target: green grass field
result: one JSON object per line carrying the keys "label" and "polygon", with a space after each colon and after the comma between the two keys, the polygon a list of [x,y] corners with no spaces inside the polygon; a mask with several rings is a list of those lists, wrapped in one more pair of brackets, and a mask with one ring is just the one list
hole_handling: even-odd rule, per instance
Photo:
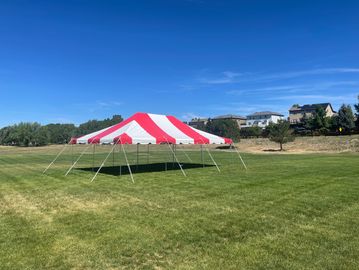
{"label": "green grass field", "polygon": [[[92,154],[86,154],[74,170],[67,177],[63,176],[71,164],[72,158],[69,151],[43,176],[42,171],[55,155],[58,148],[49,147],[33,149],[8,148],[0,149],[0,269],[42,269],[46,268],[73,269],[304,269],[359,269],[359,154],[353,154],[247,154],[243,155],[249,170],[244,170],[235,153],[213,150],[213,156],[220,165],[221,173],[211,166],[202,168],[199,151],[187,151],[193,162],[200,166],[191,168],[184,164],[187,175],[186,179],[178,169],[172,170],[172,156],[164,151],[147,156],[145,148],[141,149],[140,164],[157,163],[138,167],[134,185],[124,167],[120,177],[118,164],[124,160],[117,152],[114,162],[110,156],[104,171],[91,183]],[[94,165],[99,166],[109,148],[99,147]],[[188,162],[184,154],[178,151],[178,157],[182,164]],[[134,153],[129,153],[130,162],[135,163]],[[168,160],[168,171],[164,171],[164,160]],[[207,154],[205,164],[211,164]],[[75,155],[81,150],[75,148]]]}

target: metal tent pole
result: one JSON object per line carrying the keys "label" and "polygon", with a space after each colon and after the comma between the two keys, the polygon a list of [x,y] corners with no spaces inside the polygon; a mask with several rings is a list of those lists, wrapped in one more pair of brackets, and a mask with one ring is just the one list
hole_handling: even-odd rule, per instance
{"label": "metal tent pole", "polygon": [[204,169],[204,159],[203,150],[203,146],[201,143],[200,147],[201,145],[200,150],[201,148],[201,158],[202,166]]}
{"label": "metal tent pole", "polygon": [[136,171],[138,171],[139,159],[139,144],[137,144],[136,147],[137,147],[136,152],[137,152],[136,163]]}
{"label": "metal tent pole", "polygon": [[121,145],[124,155],[127,165],[131,178],[131,179],[134,184],[134,179],[132,173],[131,168],[129,164],[127,156],[124,148],[122,143],[121,141]]}
{"label": "metal tent pole", "polygon": [[167,171],[167,160],[168,154],[167,156],[167,152],[166,150],[166,154],[165,167],[165,171]]}
{"label": "metal tent pole", "polygon": [[[112,161],[113,161],[113,169],[115,167],[115,151],[116,149],[112,153],[114,155],[112,156]],[[114,145],[116,145],[115,143]],[[116,148],[116,147],[115,148]]]}
{"label": "metal tent pole", "polygon": [[241,154],[240,153],[236,147],[234,145],[234,148],[237,153],[237,154],[239,157],[245,169],[247,170],[247,167],[243,159],[242,158]]}
{"label": "metal tent pole", "polygon": [[111,154],[113,152],[116,145],[114,145],[111,149],[111,150],[106,157],[102,163],[94,176],[91,181],[92,182],[93,182],[100,171]]}
{"label": "metal tent pole", "polygon": [[92,160],[92,172],[94,172],[94,168],[95,164],[94,166],[95,162],[95,149],[96,151],[95,147],[96,149],[96,144],[91,144],[93,145],[93,149],[92,153],[93,151]]}
{"label": "metal tent pole", "polygon": [[220,170],[217,164],[211,154],[208,148],[206,148],[207,151],[212,161],[216,167],[218,171],[219,173],[220,171]]}
{"label": "metal tent pole", "polygon": [[[121,159],[119,159],[120,161],[120,176],[122,176],[122,164]],[[121,151],[120,150],[119,148],[118,151],[119,155]],[[116,143],[117,145],[117,142]]]}
{"label": "metal tent pole", "polygon": [[147,164],[149,164],[149,157],[150,151],[149,150],[150,144],[148,144],[147,147]]}
{"label": "metal tent pole", "polygon": [[183,152],[187,159],[191,162],[194,162],[192,160],[183,148],[185,147],[181,148],[180,146],[179,149]]}
{"label": "metal tent pole", "polygon": [[92,144],[89,144],[80,155],[78,158],[72,165],[68,170],[65,175],[66,177],[70,172],[75,166],[80,159],[85,153],[87,150],[91,145]]}
{"label": "metal tent pole", "polygon": [[175,159],[184,176],[186,177],[186,174],[182,167],[182,166],[179,162],[174,152],[169,143],[167,139],[165,140],[167,140],[167,144],[172,152]]}
{"label": "metal tent pole", "polygon": [[73,148],[74,146],[75,145],[71,144],[71,164],[75,163],[74,162]]}
{"label": "metal tent pole", "polygon": [[62,149],[57,155],[51,163],[47,166],[43,172],[44,173],[50,168],[59,157],[64,151],[67,147],[69,144],[66,144]]}
{"label": "metal tent pole", "polygon": [[172,144],[172,154],[173,152],[172,159],[172,168],[174,168],[175,158],[175,153],[176,149],[174,144]]}

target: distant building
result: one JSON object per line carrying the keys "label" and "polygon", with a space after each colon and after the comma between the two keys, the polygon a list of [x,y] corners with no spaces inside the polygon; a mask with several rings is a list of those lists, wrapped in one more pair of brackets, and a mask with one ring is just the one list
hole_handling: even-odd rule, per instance
{"label": "distant building", "polygon": [[202,130],[204,130],[207,123],[208,123],[209,119],[210,118],[196,118],[192,119],[192,120],[188,122],[188,126],[189,125],[192,127]]}
{"label": "distant building", "polygon": [[304,118],[313,116],[315,114],[316,110],[318,107],[322,107],[325,112],[327,117],[331,117],[337,113],[333,110],[333,109],[330,103],[322,103],[318,104],[307,104],[302,106],[298,105],[293,105],[289,110],[289,122],[293,124],[300,123]]}
{"label": "distant building", "polygon": [[278,123],[278,121],[284,119],[284,115],[280,114],[281,113],[266,111],[262,111],[264,112],[256,112],[252,114],[247,116],[246,125],[246,127],[258,126],[263,128],[269,125],[269,123]]}
{"label": "distant building", "polygon": [[226,114],[228,115],[223,115],[215,117],[212,119],[213,121],[220,120],[234,120],[238,125],[239,130],[241,127],[246,125],[246,120],[247,118],[243,116],[236,115],[230,114]]}

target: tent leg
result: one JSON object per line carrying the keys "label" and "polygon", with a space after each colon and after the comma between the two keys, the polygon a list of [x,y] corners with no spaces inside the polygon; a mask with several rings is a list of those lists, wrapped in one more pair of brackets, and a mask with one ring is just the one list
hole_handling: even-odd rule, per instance
{"label": "tent leg", "polygon": [[137,146],[136,153],[137,151],[136,155],[137,153],[136,162],[136,171],[138,171],[139,161],[139,144],[135,145]]}
{"label": "tent leg", "polygon": [[169,143],[168,144],[168,145],[173,154],[174,157],[178,165],[181,170],[183,175],[186,177],[186,174],[182,167],[182,166],[179,162],[179,161],[176,156],[174,152]]}
{"label": "tent leg", "polygon": [[200,147],[201,149],[201,157],[202,167],[204,168],[205,167],[204,164],[204,157],[203,150],[203,146],[202,143]]}
{"label": "tent leg", "polygon": [[183,148],[180,147],[179,149],[183,152],[187,159],[192,163],[193,161],[192,160]]}
{"label": "tent leg", "polygon": [[51,163],[47,166],[43,172],[44,173],[50,168],[59,157],[64,151],[67,147],[69,144],[66,144],[63,148],[57,155]]}
{"label": "tent leg", "polygon": [[220,170],[217,164],[211,154],[208,148],[206,148],[207,151],[212,161],[216,167],[218,171],[219,173],[220,171]]}
{"label": "tent leg", "polygon": [[[114,150],[112,153],[113,168],[115,167],[115,149]],[[116,144],[115,144],[116,145]],[[116,147],[115,148],[116,148]]]}
{"label": "tent leg", "polygon": [[74,162],[74,156],[73,151],[74,153],[73,149],[74,145],[72,143],[71,145],[71,163],[73,166]]}
{"label": "tent leg", "polygon": [[92,158],[92,172],[94,173],[95,159],[95,146],[97,145],[93,144],[91,145],[93,145]]}
{"label": "tent leg", "polygon": [[147,164],[149,164],[149,152],[150,154],[149,148],[150,144],[148,144],[147,147]]}
{"label": "tent leg", "polygon": [[172,144],[172,168],[174,168],[175,160],[175,153],[176,149],[174,144]]}
{"label": "tent leg", "polygon": [[165,167],[165,171],[167,171],[167,152],[166,150],[166,154]]}
{"label": "tent leg", "polygon": [[116,143],[111,149],[111,150],[106,157],[99,168],[94,176],[91,181],[92,182],[93,182],[100,171],[111,154],[113,152],[116,145]]}
{"label": "tent leg", "polygon": [[66,177],[70,172],[75,166],[80,159],[85,153],[87,150],[91,145],[89,144],[80,155],[78,158],[72,165],[68,170],[65,175]]}
{"label": "tent leg", "polygon": [[130,167],[126,153],[122,143],[121,144],[121,145],[124,155],[127,165],[131,178],[131,179],[134,184],[134,179],[132,174],[131,167]]}
{"label": "tent leg", "polygon": [[[120,176],[122,176],[122,163],[120,159]],[[120,148],[118,149],[120,154],[121,151]]]}
{"label": "tent leg", "polygon": [[237,154],[241,161],[245,169],[246,171],[247,169],[247,167],[243,159],[242,158],[241,154],[240,153],[236,147],[234,145],[234,148],[237,153]]}

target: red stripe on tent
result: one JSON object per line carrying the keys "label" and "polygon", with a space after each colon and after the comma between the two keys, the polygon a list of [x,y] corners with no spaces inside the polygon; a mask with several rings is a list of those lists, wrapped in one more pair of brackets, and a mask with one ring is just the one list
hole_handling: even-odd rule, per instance
{"label": "red stripe on tent", "polygon": [[69,145],[70,144],[76,144],[77,142],[77,138],[73,137],[70,139]]}
{"label": "red stripe on tent", "polygon": [[119,144],[132,144],[132,136],[131,138],[128,134],[124,133],[122,134],[121,135],[114,138],[114,143]]}
{"label": "red stripe on tent", "polygon": [[169,135],[156,124],[147,113],[137,113],[135,119],[138,124],[149,133],[152,137],[156,138],[156,142],[157,144],[162,143],[170,143],[175,144],[176,142],[175,138],[174,138]]}
{"label": "red stripe on tent", "polygon": [[194,130],[190,127],[179,120],[173,116],[167,116],[168,120],[178,129],[189,137],[193,139],[194,140],[194,144],[209,144],[209,139],[203,136]]}
{"label": "red stripe on tent", "polygon": [[233,143],[232,139],[227,138],[223,138],[225,142],[225,144],[232,144]]}
{"label": "red stripe on tent", "polygon": [[98,134],[88,139],[88,143],[96,144],[100,143],[101,138],[102,138],[114,132],[124,126],[130,122],[135,119],[136,114],[131,117],[121,122],[120,123],[113,126]]}
{"label": "red stripe on tent", "polygon": [[156,123],[145,113],[136,113],[131,117],[125,120],[118,124],[111,127],[97,135],[88,139],[88,143],[96,144],[100,143],[101,138],[102,138],[112,133],[121,128],[127,124],[133,121],[135,121],[152,136],[156,138],[156,143],[176,143],[175,139],[169,135],[156,125]]}

